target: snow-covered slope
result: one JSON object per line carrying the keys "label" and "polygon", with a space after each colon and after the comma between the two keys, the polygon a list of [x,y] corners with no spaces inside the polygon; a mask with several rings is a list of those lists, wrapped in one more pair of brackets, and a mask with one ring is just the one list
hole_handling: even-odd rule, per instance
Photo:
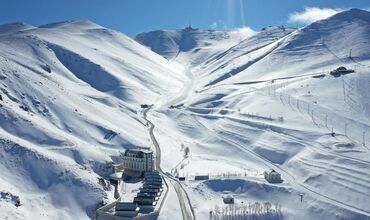
{"label": "snow-covered slope", "polygon": [[[298,30],[281,27],[270,27],[247,37],[240,37],[240,33],[230,32],[206,31],[190,28],[182,30],[148,32],[135,37],[141,44],[116,31],[109,30],[88,21],[76,21],[56,23],[36,28],[23,24],[2,26],[0,37],[0,87],[2,98],[0,110],[0,197],[0,218],[10,216],[18,219],[87,219],[99,203],[108,200],[114,193],[98,184],[98,179],[109,173],[109,163],[117,159],[123,150],[138,145],[150,146],[147,128],[137,111],[141,103],[155,103],[154,107],[148,113],[148,118],[155,126],[154,133],[161,147],[162,169],[188,178],[182,184],[189,195],[197,219],[208,219],[211,211],[223,206],[222,196],[233,195],[237,204],[276,203],[279,211],[268,214],[248,215],[253,219],[370,219],[370,185],[370,114],[369,89],[370,83],[369,12],[353,9],[338,14]],[[281,174],[284,182],[280,184],[269,184],[263,177],[263,171],[273,169]],[[328,73],[339,66],[355,69],[355,73],[334,77]],[[193,181],[194,175],[211,174],[211,180]],[[168,219],[169,208],[179,206],[171,203],[158,219]],[[184,158],[184,147],[190,148],[189,156]],[[18,195],[22,205],[16,209],[15,202]],[[166,204],[175,200],[173,192]]]}
{"label": "snow-covered slope", "polygon": [[16,23],[12,23],[0,25],[0,34],[6,34],[18,32],[27,30],[35,28],[35,27],[32,26],[21,22],[14,22]]}
{"label": "snow-covered slope", "polygon": [[[230,50],[223,53],[217,57],[212,58],[203,64],[199,73],[204,73],[208,76],[210,71],[213,76],[211,79],[213,85],[224,79],[229,75],[240,75],[237,77],[233,77],[234,81],[245,81],[271,79],[277,76],[286,77],[299,75],[336,68],[340,64],[357,65],[366,65],[366,63],[360,63],[369,59],[369,41],[367,37],[370,31],[369,24],[369,12],[356,9],[352,9],[344,13],[340,13],[328,19],[316,22],[292,33],[290,29],[276,29],[264,31],[253,37],[242,42]],[[297,75],[297,66],[302,73]],[[263,65],[263,71],[259,70]],[[351,59],[348,58],[351,52]]]}
{"label": "snow-covered slope", "polygon": [[[197,182],[189,181],[185,183],[195,208],[195,212],[199,219],[206,218],[215,205],[222,206],[222,196],[232,194],[238,202],[276,202],[282,205],[282,216],[275,219],[368,219],[370,215],[369,203],[370,181],[370,142],[369,87],[370,53],[369,42],[370,12],[352,9],[314,23],[298,30],[276,27],[266,29],[232,47],[212,55],[204,61],[191,66],[187,72],[193,83],[181,91],[176,98],[156,110],[150,118],[157,126],[156,133],[163,149],[164,167],[174,172],[191,178],[195,175],[204,174],[211,174],[215,180]],[[263,170],[273,169],[281,173],[285,184],[268,184],[263,178]],[[330,75],[330,71],[340,66],[344,66],[356,72],[338,77]],[[191,155],[183,160],[182,146],[189,146]],[[168,105],[180,107],[168,110]],[[302,203],[299,195],[303,196]]]}
{"label": "snow-covered slope", "polygon": [[184,65],[196,65],[202,62],[214,54],[227,49],[255,33],[252,31],[231,31],[231,32],[211,30],[200,30],[190,26],[186,28],[177,30],[158,30],[139,34],[134,38],[142,44],[148,47],[155,52],[170,60],[175,60]]}
{"label": "snow-covered slope", "polygon": [[1,193],[19,196],[22,205],[16,209],[14,201],[6,196],[0,198],[0,218],[23,219],[87,219],[92,216],[96,207],[113,195],[98,184],[98,178],[104,177],[112,171],[110,165],[125,149],[137,146],[147,146],[148,140],[146,128],[138,112],[140,104],[156,102],[181,87],[183,78],[183,69],[169,62],[121,33],[104,28],[88,21],[73,21],[51,24],[36,28],[23,24],[1,25],[0,44],[0,94],[3,98],[0,102],[0,186]]}

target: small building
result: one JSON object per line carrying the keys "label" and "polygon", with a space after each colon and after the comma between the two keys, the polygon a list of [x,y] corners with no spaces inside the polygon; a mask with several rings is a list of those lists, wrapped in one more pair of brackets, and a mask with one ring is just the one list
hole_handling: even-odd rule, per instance
{"label": "small building", "polygon": [[122,164],[113,164],[114,173],[115,172],[122,172],[123,170],[124,169]]}
{"label": "small building", "polygon": [[145,172],[144,175],[145,179],[154,178],[160,178],[160,175],[158,171],[154,171],[150,172]]}
{"label": "small building", "polygon": [[151,197],[156,199],[157,201],[159,196],[158,193],[152,192],[153,193],[145,192],[141,192],[141,191],[137,193],[137,197]]}
{"label": "small building", "polygon": [[134,203],[138,204],[140,206],[155,206],[157,203],[157,201],[155,201],[155,198],[145,197],[135,197],[134,199]]}
{"label": "small building", "polygon": [[147,188],[143,188],[139,191],[145,193],[150,193],[157,194],[158,197],[159,195],[160,197],[161,193],[160,189],[155,189]]}
{"label": "small building", "polygon": [[152,189],[162,189],[162,184],[145,184],[147,183],[143,184],[143,188]]}
{"label": "small building", "polygon": [[114,172],[116,173],[112,173],[109,177],[109,179],[111,183],[118,184],[122,179],[122,177],[123,173],[121,172]]}
{"label": "small building", "polygon": [[153,196],[146,193],[138,193],[136,197],[141,198],[150,198],[154,200],[155,201],[156,201],[160,198],[157,196]]}
{"label": "small building", "polygon": [[207,175],[198,175],[194,177],[194,180],[198,181],[203,180],[208,180],[209,178],[209,176]]}
{"label": "small building", "polygon": [[146,172],[150,172],[154,170],[154,166],[153,151],[152,151],[148,149],[129,149],[131,150],[126,150],[123,157],[123,161],[122,165],[125,172],[131,172],[139,174],[143,174]]}
{"label": "small building", "polygon": [[143,188],[150,188],[148,189],[152,188],[157,189],[162,189],[162,184],[145,184],[144,183]]}
{"label": "small building", "polygon": [[124,202],[117,202],[115,205],[115,214],[116,216],[132,218],[138,215],[138,213],[140,209],[136,203]]}
{"label": "small building", "polygon": [[161,178],[157,179],[145,179],[145,183],[162,183],[163,182]]}
{"label": "small building", "polygon": [[264,178],[270,183],[280,183],[284,181],[281,179],[281,175],[277,172],[275,170],[271,170],[269,171],[265,171],[264,174]]}
{"label": "small building", "polygon": [[163,182],[161,178],[157,179],[147,179],[146,178],[145,183],[151,184],[152,183],[157,184],[161,184]]}
{"label": "small building", "polygon": [[156,192],[162,192],[163,190],[161,187],[149,185],[150,186],[147,186],[140,188],[140,191],[146,190],[150,190]]}
{"label": "small building", "polygon": [[154,175],[150,176],[146,175],[145,178],[145,180],[155,180],[162,179],[160,175],[158,174],[159,175]]}
{"label": "small building", "polygon": [[338,77],[338,76],[347,74],[355,72],[355,71],[351,69],[347,69],[346,67],[342,66],[341,66],[336,69],[330,72],[330,74],[336,77]]}
{"label": "small building", "polygon": [[226,195],[228,196],[223,197],[223,202],[226,204],[234,204],[234,198],[230,195]]}

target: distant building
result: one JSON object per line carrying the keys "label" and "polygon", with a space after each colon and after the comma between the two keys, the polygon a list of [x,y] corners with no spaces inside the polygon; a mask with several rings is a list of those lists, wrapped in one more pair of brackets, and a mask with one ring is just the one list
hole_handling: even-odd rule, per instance
{"label": "distant building", "polygon": [[148,149],[129,149],[131,150],[126,150],[123,157],[123,162],[122,164],[125,171],[141,174],[145,173],[146,172],[150,172],[154,170],[154,166],[153,151],[152,151]]}
{"label": "distant building", "polygon": [[198,175],[194,177],[194,180],[198,181],[203,180],[208,180],[209,178],[209,176],[207,175]]}
{"label": "distant building", "polygon": [[228,195],[223,198],[223,202],[226,204],[234,204],[234,198],[230,195]]}
{"label": "distant building", "polygon": [[149,105],[147,104],[141,104],[141,108],[149,108]]}
{"label": "distant building", "polygon": [[268,182],[273,183],[280,183],[284,181],[281,179],[281,175],[277,172],[274,170],[270,170],[272,171],[265,171],[264,173],[264,177]]}
{"label": "distant building", "polygon": [[347,69],[346,67],[342,66],[341,66],[336,69],[330,72],[330,74],[336,77],[347,74],[355,72],[355,71],[351,69]]}

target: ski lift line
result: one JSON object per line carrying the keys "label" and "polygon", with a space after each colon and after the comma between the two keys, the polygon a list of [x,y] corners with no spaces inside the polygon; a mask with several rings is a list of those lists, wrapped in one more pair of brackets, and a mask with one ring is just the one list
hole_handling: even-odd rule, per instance
{"label": "ski lift line", "polygon": [[330,53],[337,59],[341,62],[345,63],[345,60],[343,60],[338,56],[330,49],[329,48],[326,44],[323,38],[322,39],[322,44],[324,47],[324,48],[328,49],[326,50],[330,52],[328,53]]}
{"label": "ski lift line", "polygon": [[[327,113],[325,113],[325,111],[324,112],[320,112],[319,110],[317,110],[317,108],[316,108],[315,115],[316,115],[316,118],[319,118],[321,121],[324,121],[324,119],[322,119],[320,117],[317,116],[318,113],[320,115],[321,114],[321,115],[327,115]],[[350,139],[350,138],[347,139],[351,140],[352,142],[360,144],[359,142],[355,141],[354,139]],[[348,119],[346,118],[347,119],[347,123],[350,123],[349,121],[351,121],[351,119]],[[317,123],[315,123],[316,121],[314,120],[313,122],[315,123],[315,125],[319,125]],[[366,130],[363,126],[360,126],[361,127],[361,129],[364,129]],[[355,125],[355,127],[358,127],[358,125]],[[313,117],[310,114],[311,118]],[[309,108],[309,105],[308,105],[308,108]],[[353,108],[352,106],[349,106]],[[357,122],[357,123],[360,123],[360,122]],[[353,125],[353,123],[351,123]],[[298,99],[297,99],[298,100]],[[317,107],[317,106],[316,106]],[[355,123],[356,124],[356,123]]]}
{"label": "ski lift line", "polygon": [[[352,118],[344,117],[346,116],[339,115],[336,113],[330,110],[318,105],[313,105],[316,111],[317,111],[324,115],[328,112],[329,112],[337,117],[344,119],[353,123],[356,124],[360,125],[360,127],[365,128],[365,129],[370,131],[370,126],[361,122],[353,120]],[[302,104],[302,102],[307,104],[309,106],[311,105],[307,102],[303,100],[299,100]],[[286,94],[284,93],[285,96],[289,96],[289,94]],[[292,96],[293,99],[298,99],[296,98]],[[262,94],[265,95],[267,94]],[[280,91],[279,93],[281,93]],[[325,113],[322,113],[323,112]]]}
{"label": "ski lift line", "polygon": [[[249,118],[243,118],[243,119],[225,115],[217,115],[215,114],[211,115],[193,112],[184,110],[179,110],[181,111],[185,114],[191,114],[195,116],[206,117],[210,117],[217,118],[222,121],[226,119],[233,124],[237,123],[239,123],[235,125],[239,125],[241,123],[248,123],[248,126],[252,127],[256,127],[258,130],[260,126],[269,127],[274,127],[277,125],[274,125],[263,123],[259,121],[252,120]],[[280,133],[276,133],[283,136],[286,138],[306,146],[310,146],[314,148],[320,152],[324,154],[330,154],[344,159],[348,159],[354,161],[368,165],[370,165],[370,161],[368,161],[348,156],[343,155],[328,151],[329,150],[324,150],[326,146],[320,143],[316,143],[321,146],[320,147],[307,142],[303,141],[298,137],[294,135],[286,133]],[[274,129],[270,129],[270,131],[275,132]],[[279,128],[278,125],[277,128]]]}
{"label": "ski lift line", "polygon": [[242,85],[255,84],[268,82],[275,81],[285,80],[294,79],[308,78],[313,76],[325,73],[325,71],[323,71],[319,72],[311,73],[307,74],[297,75],[293,76],[281,77],[270,79],[263,80],[257,81],[244,82],[234,83],[234,85]]}
{"label": "ski lift line", "polygon": [[[334,205],[354,211],[362,214],[368,216],[370,216],[370,212],[367,211],[362,209],[340,201],[315,191],[315,190],[308,186],[303,183],[297,182],[294,176],[285,170],[280,168],[280,166],[274,164],[269,161],[268,160],[252,151],[252,150],[245,148],[238,143],[230,139],[220,135],[216,134],[216,132],[204,125],[202,126],[206,127],[211,133],[213,133],[216,138],[222,139],[227,142],[235,146],[239,147],[239,149],[245,152],[249,152],[251,156],[253,156],[257,159],[258,159],[266,166],[273,169],[278,171],[282,174],[284,175],[284,179],[287,179],[293,185],[295,185],[303,191],[309,192],[312,196],[321,197],[321,200],[326,200],[331,204],[335,203]],[[203,123],[199,122],[196,118],[194,119],[201,124]]]}
{"label": "ski lift line", "polygon": [[[294,35],[296,31],[294,31],[277,40],[269,44],[268,46],[272,46],[272,48],[268,51],[260,56],[256,58],[252,61],[245,64],[241,66],[237,67],[237,69],[242,68],[242,70],[235,74],[233,75],[235,75],[246,69],[255,64],[266,57],[267,56],[272,53],[281,46],[283,42],[285,42],[290,35]],[[222,78],[228,73],[223,73],[218,76],[218,78],[213,80],[204,86],[210,86],[218,83],[224,80],[226,80]],[[231,77],[227,77],[226,79],[227,79]]]}
{"label": "ski lift line", "polygon": [[[330,49],[329,48],[325,43],[323,39],[322,38],[323,45],[330,53],[340,61],[344,63],[346,63],[346,59],[345,58],[341,58],[337,55]],[[370,66],[368,66],[359,62],[354,59],[354,57],[351,56],[347,57],[347,58],[354,63],[359,65],[363,67],[369,68],[370,70]],[[352,52],[352,49],[351,50]]]}
{"label": "ski lift line", "polygon": [[[234,134],[233,133],[232,131],[226,131],[229,132],[230,134]],[[223,119],[219,119],[222,121],[224,121],[225,118],[221,118]],[[310,148],[311,151],[317,153],[311,149]],[[342,155],[338,155],[334,154],[337,156],[341,156]],[[223,127],[222,130],[225,130]],[[222,128],[218,126],[220,129]],[[295,140],[291,139],[294,141],[297,141]],[[337,166],[339,165],[334,165]],[[321,151],[320,153],[322,153]],[[330,152],[329,151],[329,153],[330,153]],[[325,154],[325,153],[324,152],[324,154]],[[351,159],[351,161],[352,161],[352,160]],[[343,167],[342,166],[342,168],[343,168]]]}
{"label": "ski lift line", "polygon": [[[258,92],[266,90],[266,89],[270,90],[272,88],[276,93],[276,88],[274,87],[277,87],[281,88],[284,82],[280,84],[276,83],[277,84],[271,84],[268,86],[261,88],[249,87],[254,90],[246,91],[245,91],[227,96],[225,98],[229,99],[230,98],[241,95],[254,92]],[[317,73],[309,74],[302,76],[293,77],[293,80],[284,83],[290,83],[286,85],[307,79],[313,75],[316,75],[324,72],[319,72]],[[266,80],[262,82],[271,82],[271,80]],[[279,78],[276,80],[281,80],[284,78]],[[244,85],[242,84],[236,84],[239,85]],[[248,84],[243,84],[246,85]],[[290,79],[292,79],[291,77]]]}

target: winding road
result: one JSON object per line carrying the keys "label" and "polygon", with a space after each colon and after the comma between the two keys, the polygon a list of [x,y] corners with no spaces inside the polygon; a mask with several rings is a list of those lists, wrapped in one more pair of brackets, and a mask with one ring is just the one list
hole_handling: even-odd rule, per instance
{"label": "winding road", "polygon": [[180,205],[182,213],[183,219],[186,220],[195,220],[194,210],[193,209],[188,195],[182,186],[178,181],[178,180],[173,177],[170,174],[163,172],[160,165],[161,161],[161,150],[159,145],[155,137],[153,132],[154,128],[155,127],[153,123],[147,119],[147,112],[153,107],[148,107],[150,108],[146,108],[143,112],[143,119],[148,123],[149,127],[149,132],[150,138],[154,145],[156,149],[156,158],[155,162],[156,168],[163,176],[174,188],[178,198]]}

